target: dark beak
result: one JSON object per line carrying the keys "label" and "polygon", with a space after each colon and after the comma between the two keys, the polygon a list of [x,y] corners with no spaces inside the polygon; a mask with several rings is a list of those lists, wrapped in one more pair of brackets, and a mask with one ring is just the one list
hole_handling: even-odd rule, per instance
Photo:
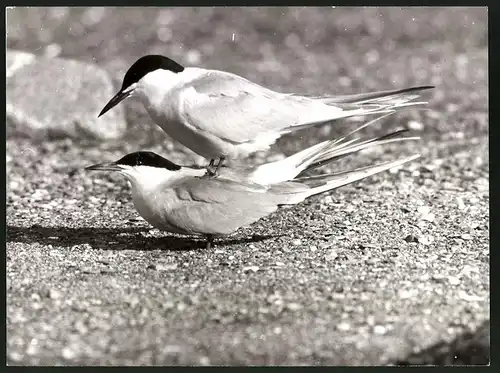
{"label": "dark beak", "polygon": [[122,167],[114,162],[108,162],[106,163],[102,163],[89,166],[85,168],[85,170],[89,170],[106,171],[118,171],[122,170]]}
{"label": "dark beak", "polygon": [[119,91],[106,105],[102,110],[98,116],[99,117],[101,116],[118,104],[123,100],[129,96],[131,92],[127,92]]}

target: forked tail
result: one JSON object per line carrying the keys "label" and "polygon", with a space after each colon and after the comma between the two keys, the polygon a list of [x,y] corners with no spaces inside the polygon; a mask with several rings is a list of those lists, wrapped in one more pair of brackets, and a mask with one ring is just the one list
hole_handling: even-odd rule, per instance
{"label": "forked tail", "polygon": [[360,130],[390,115],[390,113],[378,117],[368,122],[346,135],[334,140],[328,140],[312,146],[281,160],[264,164],[255,169],[250,178],[253,182],[263,185],[272,185],[283,182],[292,180],[303,172],[328,164],[343,157],[371,147],[397,142],[418,140],[420,137],[400,137],[408,130],[400,130],[378,137],[365,139],[354,136]]}
{"label": "forked tail", "polygon": [[270,189],[283,198],[281,204],[295,204],[299,203],[305,199],[315,195],[335,189],[340,187],[363,179],[376,174],[407,163],[420,157],[420,155],[416,154],[398,160],[338,173],[329,174],[307,177],[298,178],[290,182],[280,183]]}
{"label": "forked tail", "polygon": [[360,116],[379,114],[386,114],[394,112],[407,107],[411,107],[428,104],[424,101],[413,101],[420,96],[419,92],[425,90],[435,88],[432,86],[420,86],[396,90],[392,90],[341,96],[325,96],[307,97],[320,101],[325,104],[333,106],[341,110],[336,112],[330,119],[327,114],[321,119],[297,124],[284,128],[280,131],[280,135],[305,129],[315,126],[327,124],[339,119]]}

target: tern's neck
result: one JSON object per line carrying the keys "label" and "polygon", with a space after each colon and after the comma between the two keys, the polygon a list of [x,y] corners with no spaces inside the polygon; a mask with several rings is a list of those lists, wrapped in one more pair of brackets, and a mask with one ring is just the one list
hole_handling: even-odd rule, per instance
{"label": "tern's neck", "polygon": [[206,70],[195,68],[184,68],[186,69],[178,74],[168,70],[159,69],[149,73],[143,77],[137,85],[135,93],[141,100],[146,107],[153,107],[151,108],[161,107],[166,95],[175,89],[183,86],[187,83],[199,77]]}
{"label": "tern's neck", "polygon": [[140,166],[122,173],[127,177],[127,178],[131,184],[132,188],[140,193],[146,193],[154,191],[158,188],[169,188],[181,180],[187,177],[200,177],[205,173],[205,169],[196,169],[187,167],[183,167],[181,170],[173,171],[167,169],[144,166]]}

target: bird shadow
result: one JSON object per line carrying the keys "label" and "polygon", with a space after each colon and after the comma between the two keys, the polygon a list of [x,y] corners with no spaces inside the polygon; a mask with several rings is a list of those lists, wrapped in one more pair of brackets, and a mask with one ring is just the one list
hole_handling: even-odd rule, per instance
{"label": "bird shadow", "polygon": [[[6,232],[6,241],[20,243],[50,245],[66,247],[88,244],[94,249],[111,250],[167,250],[171,251],[184,250],[196,250],[206,248],[206,240],[202,237],[196,238],[184,236],[167,235],[160,237],[145,236],[142,233],[151,231],[149,227],[96,228],[90,227],[73,228],[69,227],[47,227],[36,225],[29,227],[23,227],[8,225]],[[277,235],[253,235],[246,237],[228,237],[216,238],[213,246],[221,247],[239,244],[258,242],[279,236]]]}

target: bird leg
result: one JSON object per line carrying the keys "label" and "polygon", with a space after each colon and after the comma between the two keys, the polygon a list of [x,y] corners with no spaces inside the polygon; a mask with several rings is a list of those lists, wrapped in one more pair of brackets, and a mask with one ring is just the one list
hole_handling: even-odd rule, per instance
{"label": "bird leg", "polygon": [[207,235],[206,238],[207,246],[206,244],[206,249],[208,250],[210,249],[212,244],[214,243],[214,239],[213,235]]}
{"label": "bird leg", "polygon": [[217,166],[216,166],[214,171],[213,167],[214,168],[215,159],[211,159],[209,164],[207,167],[207,171],[203,177],[208,178],[218,177],[218,171],[224,161],[225,157],[220,157]]}
{"label": "bird leg", "polygon": [[219,169],[222,165],[225,159],[224,155],[223,157],[222,155],[219,159],[219,161],[215,170],[215,174],[218,175],[218,171]]}
{"label": "bird leg", "polygon": [[206,177],[210,177],[214,176],[216,171],[214,169],[213,171],[215,159],[211,159],[208,166],[207,166],[205,175],[203,176]]}

